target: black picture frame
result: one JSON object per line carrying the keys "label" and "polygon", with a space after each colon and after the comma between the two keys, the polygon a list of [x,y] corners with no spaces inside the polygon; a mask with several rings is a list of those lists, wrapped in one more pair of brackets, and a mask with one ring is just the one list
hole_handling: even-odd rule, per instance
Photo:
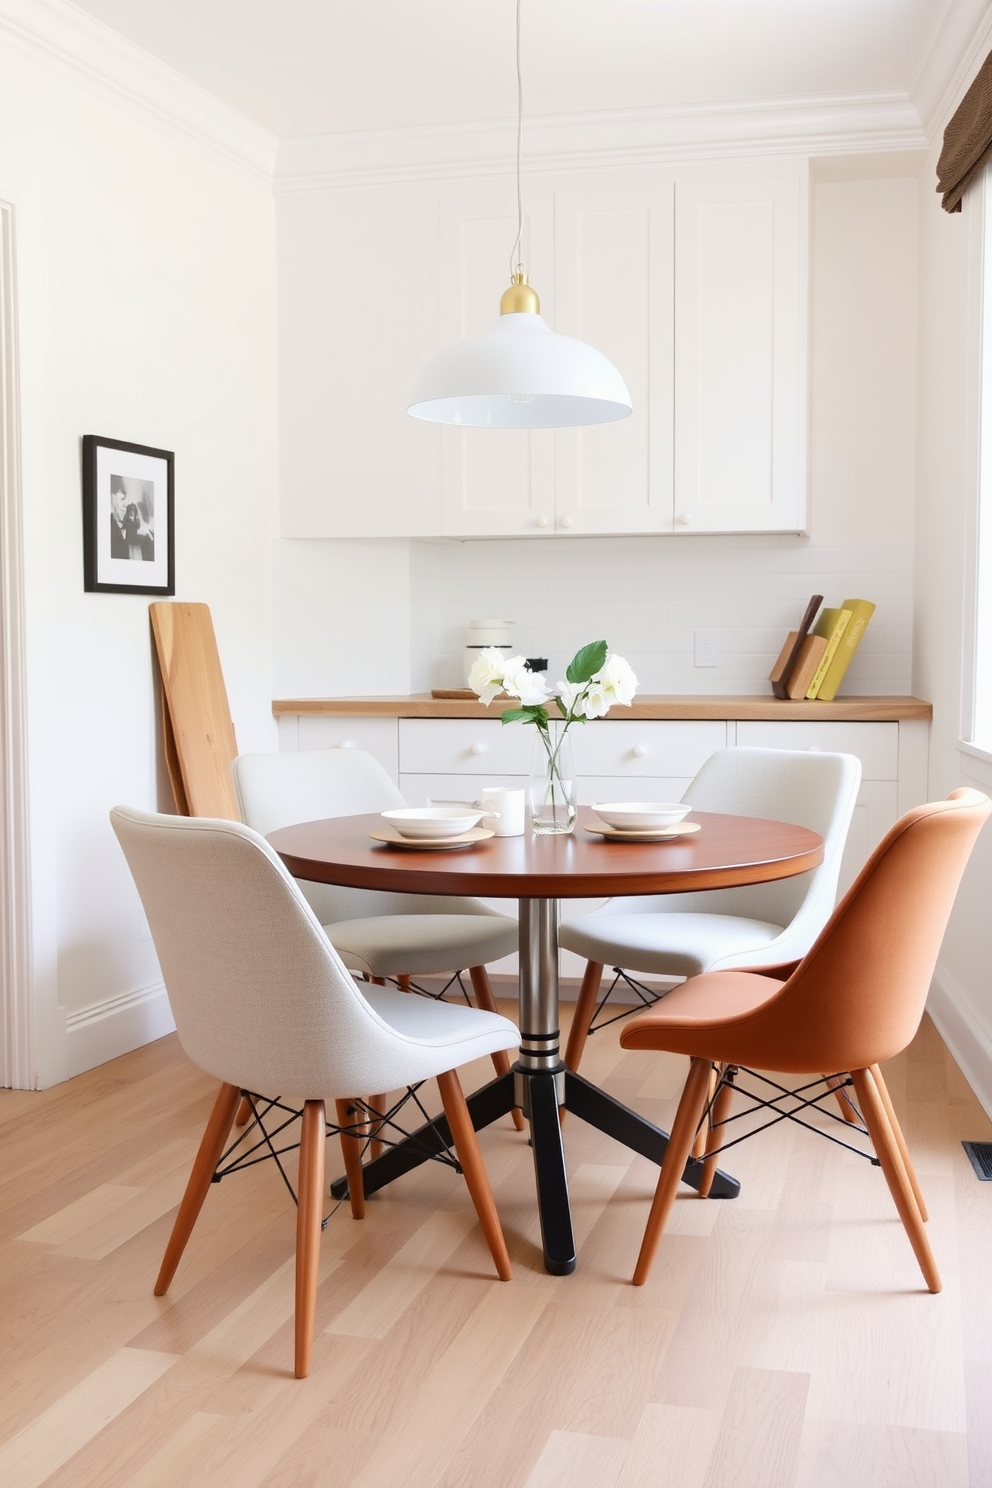
{"label": "black picture frame", "polygon": [[174,515],[174,452],[94,435],[83,435],[82,443],[84,592],[145,594],[171,597],[175,592]]}

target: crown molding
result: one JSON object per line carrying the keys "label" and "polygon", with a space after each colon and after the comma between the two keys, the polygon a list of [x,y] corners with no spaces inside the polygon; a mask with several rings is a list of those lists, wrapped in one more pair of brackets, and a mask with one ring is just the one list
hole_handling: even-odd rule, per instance
{"label": "crown molding", "polygon": [[0,40],[63,70],[77,82],[146,123],[240,171],[267,188],[271,188],[278,138],[66,0],[0,0]]}
{"label": "crown molding", "polygon": [[949,0],[936,28],[911,90],[931,143],[941,133],[982,61],[992,47],[992,12],[986,0]]}
{"label": "crown molding", "polygon": [[[811,156],[925,149],[927,141],[917,110],[907,94],[882,94],[615,112],[525,119],[524,154],[527,172],[795,154]],[[516,121],[502,120],[463,125],[439,126],[286,139],[279,142],[274,187],[278,194],[505,173],[513,168]]]}

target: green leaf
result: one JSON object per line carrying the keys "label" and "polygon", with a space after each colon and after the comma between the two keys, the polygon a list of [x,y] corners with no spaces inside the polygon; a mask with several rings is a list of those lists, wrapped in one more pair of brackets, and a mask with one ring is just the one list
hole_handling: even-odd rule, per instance
{"label": "green leaf", "polygon": [[577,652],[567,668],[566,677],[570,683],[577,684],[589,682],[597,672],[601,670],[606,661],[608,650],[607,642],[603,640],[586,645]]}
{"label": "green leaf", "polygon": [[535,724],[540,728],[546,729],[548,722],[548,713],[546,708],[540,705],[527,705],[520,707],[505,710],[501,716],[501,720],[504,725],[518,721]]}

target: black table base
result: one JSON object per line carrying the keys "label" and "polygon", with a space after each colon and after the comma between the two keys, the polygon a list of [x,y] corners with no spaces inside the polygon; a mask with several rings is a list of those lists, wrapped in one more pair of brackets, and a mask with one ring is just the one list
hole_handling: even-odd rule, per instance
{"label": "black table base", "polygon": [[[520,1104],[529,1118],[546,1270],[552,1274],[571,1274],[576,1264],[558,1105],[660,1166],[667,1148],[668,1134],[565,1066],[536,1072],[519,1065],[466,1097],[474,1128],[481,1130]],[[365,1192],[369,1195],[412,1169],[450,1143],[450,1131],[442,1115],[432,1125],[428,1125],[373,1160],[363,1170]],[[739,1192],[739,1181],[718,1169],[710,1193],[710,1198],[735,1198]],[[704,1163],[690,1157],[683,1174],[683,1182],[698,1190]],[[347,1179],[342,1177],[331,1184],[331,1195],[339,1199],[348,1195]]]}

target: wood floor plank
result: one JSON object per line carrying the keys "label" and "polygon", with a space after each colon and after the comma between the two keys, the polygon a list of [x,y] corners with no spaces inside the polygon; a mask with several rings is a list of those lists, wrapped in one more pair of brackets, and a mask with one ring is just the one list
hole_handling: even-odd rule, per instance
{"label": "wood floor plank", "polygon": [[449,1460],[537,1324],[552,1295],[552,1287],[513,1289],[510,1284],[494,1282],[483,1302],[470,1315],[449,1348],[413,1394],[405,1414],[386,1438],[382,1439],[348,1488],[435,1488]]}
{"label": "wood floor plank", "polygon": [[731,1483],[737,1488],[794,1488],[809,1380],[804,1374],[743,1368],[736,1371],[704,1483],[704,1488],[725,1488]]}
{"label": "wood floor plank", "polygon": [[886,1433],[886,1453],[882,1488],[969,1488],[969,1474],[967,1440],[963,1434],[936,1432],[906,1428],[890,1427]]}
{"label": "wood floor plank", "polygon": [[105,1361],[82,1381],[0,1446],[0,1481],[22,1488],[36,1488],[176,1363],[172,1356],[123,1348]]}
{"label": "wood floor plank", "polygon": [[82,1232],[99,1223],[141,1195],[141,1188],[107,1183],[98,1186],[15,1238],[22,1241],[56,1246],[63,1245]]}
{"label": "wood floor plank", "polygon": [[632,1441],[630,1450],[615,1488],[703,1488],[719,1425],[718,1412],[690,1407],[647,1404]]}
{"label": "wood floor plank", "polygon": [[527,1477],[524,1488],[616,1488],[628,1454],[630,1443],[624,1439],[557,1430],[552,1432],[536,1464]]}
{"label": "wood floor plank", "polygon": [[478,1223],[474,1212],[456,1212],[441,1210],[429,1218],[393,1257],[389,1266],[380,1271],[326,1326],[325,1332],[356,1337],[383,1338],[393,1326],[398,1317],[423,1290],[452,1253]]}

